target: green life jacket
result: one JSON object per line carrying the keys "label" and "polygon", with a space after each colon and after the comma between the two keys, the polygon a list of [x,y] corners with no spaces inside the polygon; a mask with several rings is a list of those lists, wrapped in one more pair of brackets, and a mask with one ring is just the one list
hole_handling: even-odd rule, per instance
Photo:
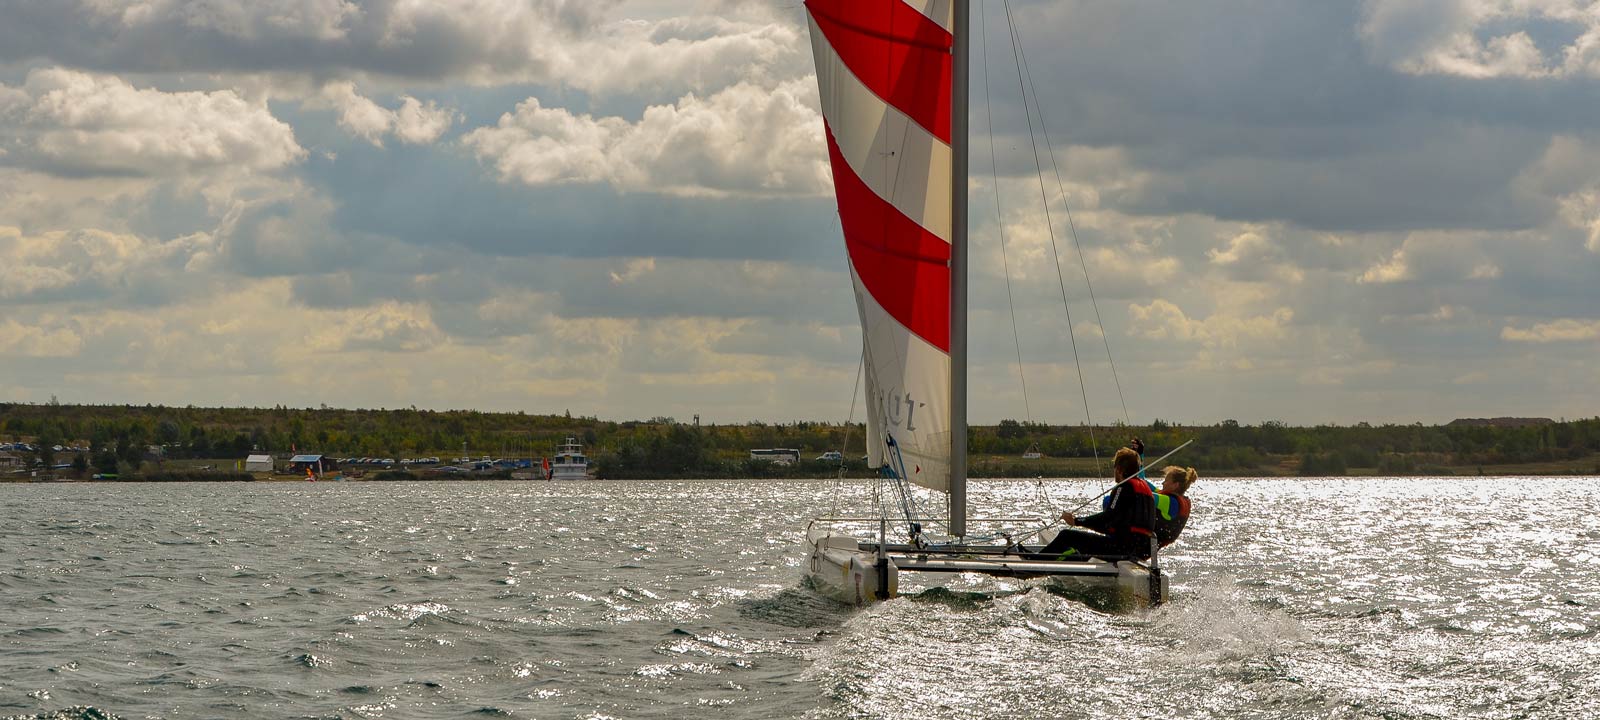
{"label": "green life jacket", "polygon": [[1154,493],[1156,512],[1162,520],[1171,521],[1175,519],[1175,514],[1179,517],[1188,515],[1186,506],[1179,498],[1161,493]]}

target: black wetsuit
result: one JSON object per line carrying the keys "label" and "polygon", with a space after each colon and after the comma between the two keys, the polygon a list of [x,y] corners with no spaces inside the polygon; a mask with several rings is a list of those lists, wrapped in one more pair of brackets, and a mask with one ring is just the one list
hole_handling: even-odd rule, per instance
{"label": "black wetsuit", "polygon": [[1039,559],[1073,559],[1084,556],[1107,557],[1147,557],[1149,553],[1149,539],[1154,533],[1156,512],[1153,494],[1145,480],[1136,478],[1119,483],[1111,492],[1109,506],[1105,511],[1078,519],[1078,526],[1099,532],[1065,528],[1035,556]]}

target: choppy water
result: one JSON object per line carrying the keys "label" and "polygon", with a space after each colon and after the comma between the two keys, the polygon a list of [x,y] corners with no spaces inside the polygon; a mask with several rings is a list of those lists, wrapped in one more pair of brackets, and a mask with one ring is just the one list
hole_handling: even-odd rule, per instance
{"label": "choppy water", "polygon": [[[973,578],[859,611],[822,601],[800,584],[800,523],[831,505],[832,486],[821,482],[674,482],[139,485],[0,485],[0,717],[451,718],[490,716],[553,718],[1056,718],[1185,717],[1270,718],[1600,718],[1600,532],[1590,479],[1562,480],[1563,493],[1527,480],[1204,480],[1194,489],[1196,511],[1182,542],[1163,557],[1174,576],[1174,603],[1151,614],[1109,615],[1040,585]],[[1037,511],[1040,491],[1030,482],[979,482],[973,504],[1001,515]],[[1058,482],[1047,491],[1063,505],[1100,489],[1087,482]]]}

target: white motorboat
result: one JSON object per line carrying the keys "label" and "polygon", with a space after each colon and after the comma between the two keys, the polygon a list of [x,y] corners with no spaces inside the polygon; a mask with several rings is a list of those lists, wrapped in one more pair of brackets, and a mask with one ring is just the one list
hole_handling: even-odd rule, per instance
{"label": "white motorboat", "polygon": [[588,458],[583,454],[582,447],[575,437],[568,437],[559,447],[553,459],[549,464],[548,477],[553,480],[581,480],[590,479],[590,463]]}

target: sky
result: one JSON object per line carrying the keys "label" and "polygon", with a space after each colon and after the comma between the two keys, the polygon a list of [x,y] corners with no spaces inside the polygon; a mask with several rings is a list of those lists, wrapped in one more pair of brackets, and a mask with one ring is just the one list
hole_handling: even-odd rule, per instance
{"label": "sky", "polygon": [[[805,14],[798,1],[414,0],[0,0],[0,401],[232,406],[452,408],[721,422],[863,419],[854,391],[861,341],[833,199]],[[1003,2],[974,2],[971,128],[971,420],[1056,422],[1431,423],[1481,416],[1591,417],[1600,408],[1600,3],[1565,0],[1289,0],[1192,3],[1012,0],[1021,56],[1013,51]]]}

